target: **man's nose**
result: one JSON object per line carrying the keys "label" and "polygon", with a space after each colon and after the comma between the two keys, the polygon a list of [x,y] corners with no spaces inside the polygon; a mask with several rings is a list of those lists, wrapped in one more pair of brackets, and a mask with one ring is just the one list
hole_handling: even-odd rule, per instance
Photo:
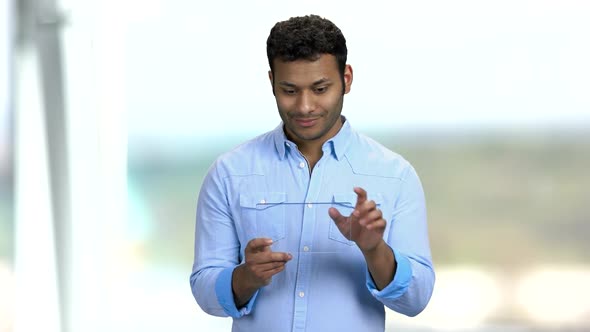
{"label": "man's nose", "polygon": [[299,94],[297,102],[297,109],[299,112],[306,113],[310,113],[314,111],[315,109],[315,97],[312,92],[308,91],[303,91]]}

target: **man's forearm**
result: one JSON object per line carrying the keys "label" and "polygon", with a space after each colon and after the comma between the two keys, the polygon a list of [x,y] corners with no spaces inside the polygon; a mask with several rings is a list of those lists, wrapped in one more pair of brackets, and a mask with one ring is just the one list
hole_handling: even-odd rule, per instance
{"label": "man's forearm", "polygon": [[391,283],[395,275],[396,265],[395,257],[391,249],[384,240],[377,247],[369,252],[363,252],[369,271],[376,285],[378,290],[381,290]]}

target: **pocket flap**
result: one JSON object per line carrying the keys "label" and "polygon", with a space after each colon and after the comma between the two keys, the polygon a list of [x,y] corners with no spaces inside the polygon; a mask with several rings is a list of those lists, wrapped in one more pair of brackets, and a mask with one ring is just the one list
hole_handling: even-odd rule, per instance
{"label": "pocket flap", "polygon": [[[334,193],[332,203],[352,208],[356,207],[357,198],[357,194],[353,192],[351,193]],[[382,201],[383,201],[383,197],[381,193],[376,193],[367,197],[370,200],[374,200],[377,205],[381,205]]]}
{"label": "pocket flap", "polygon": [[257,209],[265,209],[275,205],[280,204],[286,202],[286,198],[287,196],[285,192],[251,192],[253,193],[240,194],[240,205],[241,207]]}
{"label": "pocket flap", "polygon": [[357,197],[357,196],[354,192],[352,193],[335,193],[333,196],[333,203],[352,208],[356,205]]}

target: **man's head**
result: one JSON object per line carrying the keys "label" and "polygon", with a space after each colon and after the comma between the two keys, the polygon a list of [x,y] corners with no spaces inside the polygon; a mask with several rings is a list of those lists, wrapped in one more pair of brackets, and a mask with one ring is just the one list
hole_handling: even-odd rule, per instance
{"label": "man's head", "polygon": [[343,76],[347,59],[347,50],[346,41],[340,29],[330,21],[317,15],[309,15],[301,17],[293,17],[288,20],[276,23],[272,29],[267,40],[267,56],[271,72],[275,70],[274,60],[276,59],[288,62],[298,60],[316,60],[323,54],[331,54],[336,58],[340,75]]}
{"label": "man's head", "polygon": [[272,29],[267,42],[267,52],[270,66],[269,77],[277,105],[287,137],[295,142],[301,148],[313,146],[317,150],[327,140],[337,134],[342,125],[341,116],[344,95],[350,91],[353,76],[351,66],[346,63],[347,51],[344,37],[338,28],[331,22],[318,16],[313,16],[297,17],[276,24]]}

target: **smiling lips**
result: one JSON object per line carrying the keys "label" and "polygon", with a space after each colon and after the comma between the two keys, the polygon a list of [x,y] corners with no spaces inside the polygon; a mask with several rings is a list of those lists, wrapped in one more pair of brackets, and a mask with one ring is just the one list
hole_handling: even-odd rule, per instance
{"label": "smiling lips", "polygon": [[294,119],[297,124],[302,127],[311,127],[314,125],[315,125],[319,118],[296,118]]}

